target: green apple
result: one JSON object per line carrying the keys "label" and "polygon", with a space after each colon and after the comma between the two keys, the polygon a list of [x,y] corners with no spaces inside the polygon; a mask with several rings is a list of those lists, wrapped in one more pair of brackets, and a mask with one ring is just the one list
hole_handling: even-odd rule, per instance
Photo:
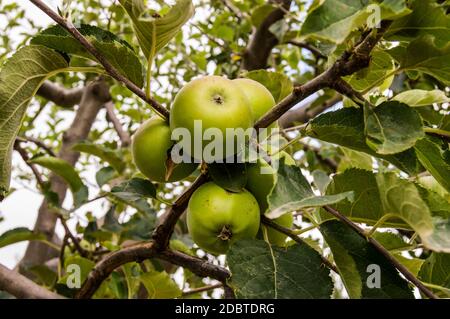
{"label": "green apple", "polygon": [[[261,213],[265,213],[268,208],[268,196],[274,187],[277,179],[277,173],[267,162],[260,158],[257,162],[247,166],[247,183],[246,188],[254,195],[258,202]],[[284,246],[287,236],[270,227],[261,226],[266,228],[269,242],[275,245]],[[291,228],[293,224],[293,217],[292,213],[287,213],[273,220],[276,223],[287,228]],[[281,151],[271,158],[274,160],[279,160],[283,157],[286,165],[296,165],[295,161],[286,151]],[[262,171],[269,172],[269,174],[263,174]]]}
{"label": "green apple", "polygon": [[[263,158],[259,158],[256,163],[251,163],[247,168],[247,181],[246,188],[254,195],[258,202],[262,213],[265,213],[268,207],[267,197],[270,193],[276,182],[277,177],[277,173],[272,166],[267,163]],[[286,165],[296,165],[295,161],[287,152],[283,151],[279,153],[272,157],[273,160],[278,160],[284,157]],[[262,172],[263,170],[270,173],[263,174]]]}
{"label": "green apple", "polygon": [[261,118],[265,114],[276,104],[274,99],[271,93],[265,86],[258,82],[254,80],[246,78],[239,78],[232,81],[237,84],[245,94],[250,102],[253,114],[253,119],[255,122]]}
{"label": "green apple", "polygon": [[170,128],[167,122],[157,117],[153,117],[141,125],[132,138],[132,153],[134,162],[137,167],[146,177],[155,182],[172,182],[181,180],[187,177],[197,168],[198,164],[192,163],[185,163],[175,164],[170,175],[167,171],[167,165],[168,153],[173,145]]}
{"label": "green apple", "polygon": [[208,182],[200,187],[194,192],[189,201],[187,211],[187,224],[189,233],[194,241],[198,246],[206,251],[216,255],[226,253],[230,246],[239,239],[250,239],[255,237],[258,231],[260,224],[260,213],[257,201],[251,193],[246,190],[239,192],[230,192],[224,189],[212,182]]}
{"label": "green apple", "polygon": [[[220,144],[222,158],[231,157],[239,150],[241,146],[236,138],[232,137],[227,139],[227,129],[233,129],[240,128],[245,130],[253,126],[253,117],[249,100],[237,84],[230,80],[219,76],[206,76],[192,81],[183,87],[178,93],[175,98],[171,109],[170,124],[174,139],[181,143],[179,136],[174,136],[184,130],[188,130],[190,141],[189,146],[182,149],[196,159],[210,161],[204,158],[204,149],[208,144],[217,139],[205,136],[205,132],[207,132],[221,135]],[[235,147],[227,149],[226,144],[233,142]]]}

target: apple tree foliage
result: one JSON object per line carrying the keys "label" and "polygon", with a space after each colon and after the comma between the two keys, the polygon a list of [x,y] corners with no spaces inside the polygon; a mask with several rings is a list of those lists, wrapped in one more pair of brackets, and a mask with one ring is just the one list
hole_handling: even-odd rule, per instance
{"label": "apple tree foliage", "polygon": [[[342,96],[332,89],[322,89],[297,106],[312,111],[323,108],[305,123],[298,119],[283,129],[292,142],[284,148],[296,159],[297,166],[280,165],[275,186],[268,198],[267,218],[275,218],[290,212],[295,212],[295,225],[291,231],[302,239],[302,244],[289,239],[285,248],[272,246],[262,238],[236,242],[223,259],[206,254],[191,241],[183,216],[178,222],[170,241],[170,248],[191,256],[198,256],[229,270],[231,276],[226,283],[240,298],[413,298],[421,295],[384,254],[322,207],[327,205],[363,228],[392,256],[438,297],[450,297],[450,115],[450,5],[448,1],[430,0],[352,0],[292,1],[283,18],[270,25],[269,31],[276,39],[264,69],[244,70],[242,64],[253,32],[262,26],[273,11],[279,9],[280,1],[246,0],[195,0],[155,1],[132,0],[106,1],[75,0],[61,2],[58,10],[119,73],[162,105],[169,106],[175,94],[194,77],[213,74],[235,78],[241,76],[259,81],[270,90],[277,103],[290,94],[294,87],[307,83],[334,64],[345,51],[351,52],[371,29],[377,29],[381,20],[392,22],[371,51],[369,65],[342,78],[356,95]],[[155,184],[140,175],[132,162],[129,147],[121,144],[113,125],[101,113],[87,139],[76,144],[71,150],[82,154],[75,167],[55,155],[60,151],[68,121],[73,117],[74,109],[60,106],[39,96],[38,89],[47,79],[67,88],[81,87],[101,76],[109,86],[113,109],[128,136],[154,113],[149,105],[113,78],[90,52],[58,24],[37,27],[21,3],[0,1],[0,19],[6,21],[0,40],[0,197],[7,202],[19,188],[30,188],[41,193],[58,216],[73,225],[78,249],[72,239],[56,244],[61,251],[55,268],[49,263],[31,266],[26,272],[38,284],[67,297],[75,296],[77,290],[68,286],[68,266],[75,264],[81,268],[81,284],[107,252],[114,252],[135,243],[151,240],[153,231],[168,208],[200,172],[182,182]],[[114,270],[95,292],[94,297],[133,298],[222,297],[222,288],[186,295],[186,291],[210,285],[216,282],[157,257],[125,263]],[[242,188],[246,180],[245,164],[224,167],[210,166],[210,177],[226,188]],[[0,235],[0,248],[23,241],[48,241],[46,235],[26,228],[14,228]],[[47,179],[50,173],[60,176],[70,190],[70,198],[61,204]],[[52,149],[51,155],[37,143],[20,143],[28,155],[27,166],[14,151],[14,145],[31,137]],[[378,268],[382,284],[376,288],[369,284]],[[44,179],[39,184],[30,169],[32,165]],[[333,271],[324,266],[324,258],[335,267]],[[332,107],[324,108],[328,100],[334,100]]]}

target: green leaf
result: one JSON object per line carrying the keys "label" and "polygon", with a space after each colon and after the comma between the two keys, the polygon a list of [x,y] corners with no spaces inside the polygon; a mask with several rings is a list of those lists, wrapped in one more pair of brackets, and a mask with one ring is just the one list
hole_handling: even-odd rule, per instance
{"label": "green leaf", "polygon": [[143,241],[150,240],[154,229],[156,224],[156,213],[153,209],[145,207],[139,208],[138,204],[136,207],[140,213],[134,214],[131,219],[127,222],[121,225],[123,229],[120,234],[121,240],[129,239],[139,241]]}
{"label": "green leaf", "polygon": [[101,168],[95,175],[96,181],[99,187],[101,187],[111,180],[116,175],[116,171],[111,167],[109,166]]}
{"label": "green leaf", "polygon": [[112,188],[111,192],[116,193],[116,194],[121,193],[131,199],[134,198],[156,198],[156,189],[154,185],[148,180],[140,178],[133,178],[120,184]]}
{"label": "green leaf", "polygon": [[128,263],[122,266],[122,269],[124,273],[126,282],[127,284],[128,299],[133,299],[138,293],[141,283],[140,276],[142,275],[142,271],[139,264],[135,262],[131,262],[133,263]]}
{"label": "green leaf", "polygon": [[17,51],[4,65],[1,69],[0,74],[0,200],[2,200],[8,190],[10,181],[11,171],[11,160],[13,145],[23,120],[28,104],[42,83],[48,78],[59,72],[64,71],[69,65],[62,55],[52,50],[42,46],[26,46]]}
{"label": "green leaf", "polygon": [[141,178],[131,178],[133,179],[124,182],[112,188],[109,195],[118,200],[137,209],[138,210],[147,214],[152,214],[154,211],[148,203],[146,198],[156,198],[156,189],[154,185],[149,181]]}
{"label": "green leaf", "polygon": [[76,143],[72,148],[74,151],[81,152],[96,156],[108,163],[120,174],[125,168],[125,164],[122,159],[117,153],[117,152],[113,150],[97,144],[87,141]]}
{"label": "green leaf", "polygon": [[389,232],[376,232],[371,236],[376,240],[388,250],[392,251],[399,250],[407,250],[413,247],[413,246],[407,243],[402,239],[400,235]]}
{"label": "green leaf", "polygon": [[299,167],[289,165],[285,165],[284,161],[282,160],[279,165],[276,182],[274,187],[268,197],[269,208],[266,214],[267,217],[273,219],[277,218],[288,212],[290,212],[308,207],[317,207],[334,204],[345,199],[352,199],[353,192],[347,192],[339,194],[334,194],[330,196],[315,196],[308,182],[301,172]]}
{"label": "green leaf", "polygon": [[144,0],[120,0],[120,2],[132,20],[134,30],[140,46],[147,60],[152,60],[156,53],[168,43],[177,33],[186,22],[191,18],[194,13],[194,7],[191,0],[178,0],[168,13],[161,17],[154,14],[149,13],[145,6]]}
{"label": "green leaf", "polygon": [[374,108],[368,105],[364,106],[366,143],[379,154],[387,155],[399,153],[405,151],[414,146],[417,140],[422,138],[426,135],[423,130],[423,125],[421,117],[415,110],[404,104],[393,101],[391,102],[385,102]]}
{"label": "green leaf", "polygon": [[344,171],[350,168],[358,168],[368,170],[372,170],[373,166],[372,157],[362,152],[355,151],[351,149],[344,147],[339,147],[339,149],[342,153],[337,170],[339,173]]}
{"label": "green leaf", "polygon": [[275,184],[268,197],[268,202],[269,206],[268,211],[265,215],[269,218],[274,219],[279,217],[286,213],[309,207],[317,207],[334,204],[345,199],[352,201],[353,199],[353,191],[337,194],[322,196],[315,196],[308,182],[302,173],[299,167],[291,165],[285,165],[284,160],[280,160]]}
{"label": "green leaf", "polygon": [[[143,87],[143,77],[142,66],[138,57],[129,44],[112,33],[92,25],[81,24],[77,29],[121,74],[133,82],[139,87]],[[67,31],[60,26],[56,25],[42,31],[31,39],[31,43],[45,46],[65,53],[79,56],[96,61],[96,59]]]}
{"label": "green leaf", "polygon": [[410,90],[402,92],[394,97],[393,100],[403,103],[412,107],[419,106],[425,106],[437,103],[437,104],[446,103],[450,102],[450,98],[448,98],[444,92],[440,90],[433,90],[429,91],[417,89],[413,89],[415,90]]}
{"label": "green leaf", "polygon": [[[338,211],[356,222],[374,225],[383,220],[382,227],[389,227],[411,229],[417,232],[426,247],[435,251],[450,251],[450,213],[442,218],[442,212],[435,215],[428,205],[430,201],[421,187],[407,180],[400,178],[393,173],[375,174],[369,171],[354,169],[348,169],[344,173],[335,175],[327,190],[327,195],[339,194],[349,191],[354,191],[354,202],[344,201],[338,203],[333,206]],[[323,221],[333,217],[323,210],[320,215]]]}
{"label": "green leaf", "polygon": [[216,184],[225,189],[232,192],[240,192],[245,186],[247,182],[247,178],[246,163],[236,163],[232,164],[226,163],[212,163],[208,165],[208,172],[210,176]]}
{"label": "green leaf", "polygon": [[83,183],[79,175],[71,164],[64,160],[59,158],[53,157],[41,156],[30,160],[30,162],[41,166],[46,168],[50,170],[55,174],[61,177],[69,186],[73,194],[74,198],[74,206],[77,207],[88,198],[88,189]]}
{"label": "green leaf", "polygon": [[238,298],[277,298],[281,299],[288,298],[329,299],[332,292],[332,284],[328,269],[322,265],[322,261],[319,254],[307,245],[296,245],[285,248],[272,247],[263,240],[240,240],[231,247],[227,255],[228,264],[232,274],[230,285],[234,288]]}
{"label": "green leaf", "polygon": [[432,284],[446,289],[434,289],[434,292],[440,296],[446,298],[450,298],[450,254],[436,253],[432,253],[425,261],[419,273],[419,279],[426,283]]}
{"label": "green leaf", "polygon": [[244,77],[249,78],[258,82],[264,85],[271,93],[277,103],[279,102],[291,93],[293,89],[293,84],[289,78],[285,74],[276,72],[272,72],[264,70],[254,70],[244,74]]}
{"label": "green leaf", "polygon": [[[355,231],[338,221],[329,221],[320,225],[320,230],[332,252],[334,260],[350,298],[389,298],[412,299],[413,295],[411,289],[406,281],[400,277],[395,267],[366,240],[358,235]],[[375,265],[379,267],[380,273],[380,286],[371,288],[368,284],[372,282],[370,276],[374,272],[369,269],[369,265]]]}
{"label": "green leaf", "polygon": [[433,219],[433,233],[427,237],[422,239],[424,246],[436,252],[450,253],[450,217],[444,218],[438,216],[434,216]]}
{"label": "green leaf", "polygon": [[370,11],[366,10],[369,0],[348,0],[344,1],[340,0],[323,0],[320,6],[315,7],[313,11],[309,12],[301,28],[301,35],[306,36],[313,36],[323,40],[332,41],[336,43],[342,43],[347,37],[351,31],[366,23],[368,17],[371,13]]}
{"label": "green leaf", "polygon": [[442,186],[450,193],[450,152],[447,148],[445,151],[440,147],[438,143],[429,138],[424,138],[417,142],[414,148],[416,152],[418,158],[421,163]]}
{"label": "green leaf", "polygon": [[419,258],[409,258],[405,257],[399,253],[396,253],[392,255],[403,265],[415,276],[417,277],[418,274],[424,262],[424,260]]}
{"label": "green leaf", "polygon": [[19,227],[21,228],[17,228],[9,230],[0,235],[0,248],[13,244],[23,241],[40,240],[46,240],[46,236],[44,234],[38,233],[35,232],[26,228]]}
{"label": "green leaf", "polygon": [[416,70],[430,75],[442,82],[446,85],[450,85],[450,67],[447,62],[450,58],[450,41],[443,47],[437,47],[438,40],[430,35],[425,35],[412,41],[406,46],[400,45],[388,51],[400,65],[400,67],[397,71],[397,73],[401,71]]}
{"label": "green leaf", "polygon": [[410,41],[423,35],[429,34],[435,37],[437,46],[445,46],[450,40],[450,17],[446,13],[444,7],[440,5],[434,0],[413,0],[411,6],[413,13],[395,21],[386,32],[385,37],[390,40],[399,41]]}
{"label": "green leaf", "polygon": [[150,271],[141,275],[140,278],[148,293],[148,299],[163,299],[176,298],[181,296],[181,291],[177,284],[175,283],[165,271],[161,272],[154,271]]}
{"label": "green leaf", "polygon": [[[364,91],[372,87],[379,82],[380,79],[385,78],[389,74],[395,70],[395,65],[392,57],[386,52],[378,49],[374,49],[372,53],[369,67],[344,78],[355,90],[360,91]],[[379,91],[383,91],[389,88],[391,81],[392,83],[393,75],[391,79],[378,84],[382,86]]]}
{"label": "green leaf", "polygon": [[390,155],[383,155],[375,153],[366,143],[366,138],[364,132],[364,120],[363,109],[351,108],[345,108],[332,112],[325,113],[317,117],[311,121],[306,130],[306,134],[324,141],[340,145],[358,151],[364,152],[370,155],[384,159],[395,165],[400,169],[412,175],[419,173],[422,169],[413,149],[407,150],[401,153]]}

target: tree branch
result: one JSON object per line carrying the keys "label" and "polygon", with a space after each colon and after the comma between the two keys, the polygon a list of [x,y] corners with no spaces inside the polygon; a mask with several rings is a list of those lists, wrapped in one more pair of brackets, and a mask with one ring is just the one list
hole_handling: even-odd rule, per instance
{"label": "tree branch", "polygon": [[327,206],[322,207],[332,215],[350,227],[362,237],[370,242],[376,250],[386,258],[402,275],[419,289],[423,294],[432,299],[437,299],[438,297],[430,290],[419,280],[403,265],[396,259],[377,241],[371,237],[367,237],[365,231],[356,224],[351,221],[350,219],[333,208],[327,205]]}
{"label": "tree branch", "polygon": [[173,233],[176,223],[187,207],[188,202],[193,192],[206,182],[207,178],[206,174],[202,173],[194,182],[175,202],[171,207],[166,215],[165,214],[161,223],[154,232],[153,237],[157,249],[163,250],[168,247],[169,241]]}
{"label": "tree branch", "polygon": [[66,20],[55,12],[43,2],[40,0],[29,0],[35,5],[66,30],[91,54],[92,54],[105,69],[111,77],[122,83],[131,91],[144,101],[153,107],[153,108],[162,118],[169,119],[169,111],[160,104],[157,101],[146,96],[145,92],[139,88],[139,87],[124,76],[100,53],[75,27],[71,22]]}
{"label": "tree branch", "polygon": [[261,23],[258,28],[254,29],[247,47],[244,53],[241,68],[249,71],[251,70],[262,69],[266,68],[268,59],[272,50],[279,42],[277,38],[269,29],[275,23],[283,19],[291,4],[291,0],[277,0],[276,2],[281,6],[273,10]]}
{"label": "tree branch", "polygon": [[110,274],[117,268],[129,262],[141,262],[147,259],[155,257],[186,268],[198,275],[202,277],[210,277],[223,282],[231,275],[226,269],[212,264],[205,260],[182,253],[177,251],[173,251],[168,249],[158,253],[154,242],[148,242],[146,243],[140,243],[114,252],[108,255],[96,265],[76,295],[76,298],[83,299],[91,298],[95,292],[100,286],[103,281],[107,279]]}
{"label": "tree branch", "polygon": [[113,125],[113,126],[117,133],[121,142],[121,147],[126,147],[131,144],[131,138],[128,132],[124,130],[122,125],[117,117],[115,113],[114,105],[112,101],[110,101],[105,104],[105,106],[107,114],[107,118]]}
{"label": "tree branch", "polygon": [[0,290],[3,290],[11,294],[17,298],[28,299],[62,299],[63,297],[47,290],[48,289],[43,288],[24,276],[16,272],[11,270],[0,264]]}
{"label": "tree branch", "polygon": [[40,96],[50,101],[51,101],[57,105],[64,107],[72,107],[80,102],[83,92],[84,88],[80,87],[80,88],[67,89],[49,81],[45,81],[38,90],[37,93]]}

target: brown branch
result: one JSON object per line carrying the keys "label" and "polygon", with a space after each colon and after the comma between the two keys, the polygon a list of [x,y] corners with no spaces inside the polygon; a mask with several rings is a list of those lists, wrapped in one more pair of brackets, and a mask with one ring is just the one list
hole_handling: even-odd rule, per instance
{"label": "brown branch", "polygon": [[276,1],[280,6],[272,11],[261,23],[258,27],[254,29],[249,41],[248,45],[243,55],[241,68],[249,71],[253,70],[266,68],[268,59],[273,48],[277,45],[279,41],[275,35],[269,30],[273,24],[283,19],[291,4],[291,0],[278,0]]}
{"label": "brown branch", "polygon": [[334,79],[338,77],[338,76],[333,69],[329,69],[315,78],[308,82],[302,85],[294,87],[293,92],[286,97],[270,110],[254,124],[256,129],[269,127],[268,126],[278,119],[289,110],[300,102],[314,93],[318,91],[331,85]]}
{"label": "brown branch", "polygon": [[395,258],[391,255],[387,249],[383,247],[380,243],[371,237],[367,237],[365,231],[360,227],[356,224],[351,221],[350,219],[333,208],[329,206],[324,206],[323,208],[335,217],[350,227],[362,237],[372,244],[374,248],[388,260],[402,275],[419,289],[426,296],[431,299],[438,299],[438,297],[430,290],[419,280],[402,264]]}
{"label": "brown branch", "polygon": [[168,250],[158,252],[153,242],[141,243],[119,250],[108,255],[96,265],[76,295],[76,298],[83,299],[91,298],[103,281],[107,279],[110,274],[117,268],[129,262],[141,262],[147,259],[155,257],[188,269],[195,274],[202,277],[209,277],[224,282],[230,277],[230,273],[224,268],[212,264],[205,260],[176,251]]}
{"label": "brown branch", "polygon": [[84,88],[80,87],[80,88],[67,89],[63,87],[53,83],[49,81],[45,81],[38,90],[37,93],[40,96],[50,101],[51,101],[57,105],[64,107],[72,107],[80,103]]}
{"label": "brown branch", "polygon": [[[301,245],[307,245],[296,233],[291,230],[284,227],[274,222],[270,219],[263,215],[262,214],[261,219],[262,223],[274,229],[279,232],[284,234],[289,237],[297,243]],[[323,264],[328,268],[333,271],[337,274],[339,274],[339,273],[335,266],[325,257],[321,255],[320,256]]]}
{"label": "brown branch", "polygon": [[146,96],[145,92],[139,88],[139,87],[124,76],[95,48],[75,27],[71,22],[66,20],[55,12],[43,2],[40,0],[29,0],[35,5],[72,35],[88,52],[94,56],[97,60],[105,69],[111,77],[122,83],[131,91],[144,101],[153,107],[153,109],[165,119],[169,119],[169,111],[166,109],[159,103],[155,100]]}
{"label": "brown branch", "polygon": [[17,298],[26,299],[60,299],[65,298],[48,290],[38,285],[29,279],[22,275],[16,272],[11,270],[0,264],[0,290],[3,290],[11,294]]}
{"label": "brown branch", "polygon": [[86,280],[76,295],[76,299],[84,299],[91,298],[95,292],[100,286],[103,281],[107,279],[110,274],[117,268],[127,263],[136,261],[140,262],[146,259],[152,258],[155,254],[154,244],[151,242],[149,243],[142,243],[113,252],[100,261],[89,274]]}
{"label": "brown branch", "polygon": [[113,125],[113,126],[117,133],[121,142],[121,146],[123,147],[127,147],[131,142],[131,138],[129,133],[125,130],[124,130],[122,125],[117,117],[115,113],[114,105],[112,101],[110,101],[105,104],[105,106],[107,114],[107,118]]}
{"label": "brown branch", "polygon": [[42,141],[38,139],[31,137],[23,136],[18,136],[17,138],[16,136],[16,141],[23,142],[31,142],[35,144],[44,150],[51,156],[55,157],[56,155],[52,149]]}
{"label": "brown branch", "polygon": [[207,181],[207,176],[203,172],[194,182],[175,202],[171,207],[167,213],[163,216],[163,220],[154,232],[153,237],[157,249],[164,250],[168,245],[176,224],[178,220],[185,210],[187,206],[189,199],[194,191]]}
{"label": "brown branch", "polygon": [[214,265],[206,260],[196,257],[188,255],[178,251],[168,249],[159,253],[158,254],[158,258],[188,269],[195,274],[201,277],[209,277],[215,279],[219,281],[224,282],[231,276],[228,270],[222,267]]}

